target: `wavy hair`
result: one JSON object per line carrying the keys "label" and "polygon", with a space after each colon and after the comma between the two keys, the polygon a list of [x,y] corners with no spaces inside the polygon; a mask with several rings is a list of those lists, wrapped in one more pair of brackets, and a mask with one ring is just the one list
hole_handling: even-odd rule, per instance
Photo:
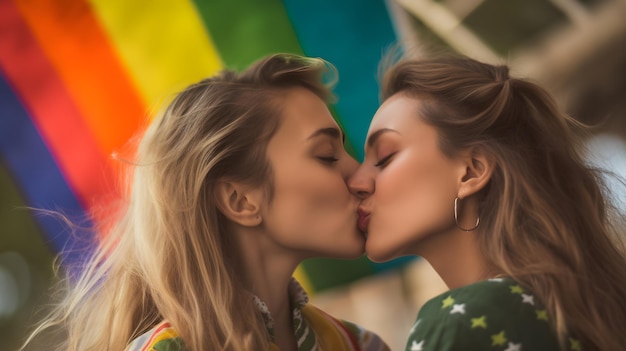
{"label": "wavy hair", "polygon": [[560,111],[546,90],[527,80],[510,78],[507,65],[494,66],[463,57],[447,56],[438,58],[400,60],[386,70],[382,83],[382,100],[399,93],[423,99],[419,117],[437,130],[440,148],[448,157],[470,147],[478,147],[494,160],[495,168],[489,184],[478,194],[481,225],[477,233],[482,254],[496,271],[514,279],[537,295],[546,306],[562,348],[566,349],[568,335],[574,335],[581,340],[585,350],[618,350],[626,346],[626,335],[623,331],[626,321],[626,264],[623,238],[612,219],[621,217],[611,217],[600,172],[586,164],[583,158],[581,138],[584,127],[571,117]]}
{"label": "wavy hair", "polygon": [[272,190],[272,172],[265,154],[267,144],[279,126],[282,103],[288,90],[299,87],[308,89],[327,102],[331,97],[329,77],[333,79],[334,67],[323,60],[276,53],[259,61],[240,73],[228,70],[190,86],[178,94],[164,111],[150,124],[142,138],[131,171],[126,204],[115,221],[105,233],[100,247],[83,269],[80,278],[74,283],[69,280],[65,298],[37,328],[26,343],[45,330],[59,328],[68,334],[66,340],[57,350],[123,350],[131,340],[152,328],[163,319],[168,320],[181,336],[188,350],[269,350],[269,336],[250,294],[239,277],[243,275],[237,261],[237,249],[228,231],[228,220],[217,209],[213,189],[217,181],[224,179],[240,181],[256,186],[264,186],[269,201]]}

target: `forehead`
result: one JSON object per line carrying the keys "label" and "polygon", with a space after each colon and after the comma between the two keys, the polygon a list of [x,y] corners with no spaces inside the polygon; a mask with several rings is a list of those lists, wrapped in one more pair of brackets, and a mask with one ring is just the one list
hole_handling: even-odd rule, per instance
{"label": "forehead", "polygon": [[384,101],[377,111],[371,122],[368,134],[368,136],[374,133],[378,130],[384,128],[392,129],[400,131],[406,130],[408,127],[420,122],[419,114],[420,112],[421,102],[419,98],[411,97],[404,94],[396,94]]}
{"label": "forehead", "polygon": [[333,127],[338,128],[337,124],[330,113],[324,101],[312,92],[304,88],[295,88],[288,91],[281,100],[282,105],[280,118],[281,122],[278,134],[284,134],[292,136],[295,139],[305,139],[320,128],[326,128]]}

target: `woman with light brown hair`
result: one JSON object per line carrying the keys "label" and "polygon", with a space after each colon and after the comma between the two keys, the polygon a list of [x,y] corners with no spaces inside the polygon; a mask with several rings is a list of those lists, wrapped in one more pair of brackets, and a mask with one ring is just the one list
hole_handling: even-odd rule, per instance
{"label": "woman with light brown hair", "polygon": [[626,260],[624,256],[623,231],[612,221],[624,217],[618,213],[614,216],[602,185],[601,172],[591,167],[583,160],[580,124],[559,110],[550,96],[535,83],[510,77],[508,66],[493,66],[462,57],[445,57],[433,59],[403,59],[385,71],[382,86],[383,103],[372,120],[368,133],[365,161],[349,181],[352,191],[362,197],[358,225],[367,233],[366,252],[373,261],[385,261],[404,255],[419,255],[428,261],[451,290],[430,300],[421,308],[405,350],[623,350],[626,344]]}
{"label": "woman with light brown hair", "polygon": [[127,203],[118,220],[104,236],[104,243],[86,266],[81,277],[69,290],[67,297],[39,327],[34,335],[54,326],[66,329],[68,336],[58,350],[99,350],[387,350],[386,346],[376,335],[348,322],[337,320],[308,303],[308,298],[292,275],[300,261],[311,257],[356,258],[363,254],[364,238],[356,228],[358,199],[349,192],[346,182],[358,165],[343,148],[343,132],[332,117],[326,104],[331,94],[324,80],[335,72],[324,60],[277,53],[262,59],[240,73],[229,70],[190,86],[176,96],[164,112],[151,123],[141,141],[133,168]]}

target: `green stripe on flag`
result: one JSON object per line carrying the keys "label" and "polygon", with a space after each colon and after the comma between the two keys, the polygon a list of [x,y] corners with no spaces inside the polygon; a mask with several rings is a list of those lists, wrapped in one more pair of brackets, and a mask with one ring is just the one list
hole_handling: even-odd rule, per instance
{"label": "green stripe on flag", "polygon": [[265,0],[261,1],[249,0],[219,1],[210,1],[194,0],[206,28],[217,48],[223,61],[227,67],[238,70],[242,69],[258,59],[268,54],[282,52],[298,54],[303,54],[302,50],[282,2],[278,0]]}

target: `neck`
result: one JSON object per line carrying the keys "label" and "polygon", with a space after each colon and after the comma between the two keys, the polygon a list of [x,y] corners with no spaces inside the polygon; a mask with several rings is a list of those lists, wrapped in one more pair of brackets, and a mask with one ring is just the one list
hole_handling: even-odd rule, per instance
{"label": "neck", "polygon": [[465,232],[455,228],[446,233],[440,233],[433,236],[422,245],[420,247],[418,254],[427,260],[450,289],[453,289],[474,283],[487,278],[491,275],[487,262],[480,252],[477,239],[477,232]]}
{"label": "neck", "polygon": [[264,233],[259,230],[251,230],[247,228],[236,234],[239,248],[240,262],[245,282],[245,286],[265,303],[274,322],[274,332],[275,342],[281,350],[295,350],[297,346],[294,333],[292,319],[292,310],[290,304],[288,286],[294,271],[300,261],[297,257],[278,246]]}

